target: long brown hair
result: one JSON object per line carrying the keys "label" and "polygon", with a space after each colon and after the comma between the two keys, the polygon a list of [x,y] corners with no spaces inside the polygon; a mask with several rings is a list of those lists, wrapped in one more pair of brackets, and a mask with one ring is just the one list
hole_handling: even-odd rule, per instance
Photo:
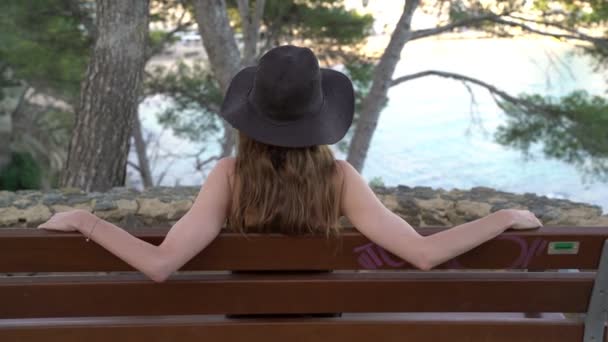
{"label": "long brown hair", "polygon": [[245,233],[280,233],[291,235],[324,233],[327,237],[339,234],[340,204],[342,186],[336,184],[344,184],[337,181],[338,167],[331,149],[326,145],[298,148],[281,147],[262,143],[248,137],[239,131],[232,197],[226,227]]}

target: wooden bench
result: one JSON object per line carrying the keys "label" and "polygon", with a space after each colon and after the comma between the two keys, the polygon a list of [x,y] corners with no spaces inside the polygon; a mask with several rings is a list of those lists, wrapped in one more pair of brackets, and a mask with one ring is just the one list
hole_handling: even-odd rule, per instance
{"label": "wooden bench", "polygon": [[[0,277],[0,341],[243,341],[493,341],[603,341],[605,335],[608,282],[608,227],[546,227],[536,230],[510,231],[430,271],[420,271],[380,248],[352,229],[346,229],[339,244],[325,242],[324,237],[288,237],[280,235],[251,235],[246,238],[233,233],[222,233],[211,245],[163,283],[155,283],[95,243],[86,241],[81,234],[27,229],[0,229],[0,272],[13,275]],[[338,317],[263,317],[229,318],[226,314],[275,314],[280,313],[344,313]],[[148,228],[128,231],[158,246],[169,228]],[[120,271],[116,274],[39,274],[29,277],[26,272],[101,272]],[[422,228],[421,235],[433,234],[445,228]]]}

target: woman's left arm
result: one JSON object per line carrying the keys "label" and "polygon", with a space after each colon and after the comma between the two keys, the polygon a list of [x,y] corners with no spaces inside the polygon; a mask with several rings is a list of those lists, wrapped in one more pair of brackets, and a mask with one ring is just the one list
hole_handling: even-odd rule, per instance
{"label": "woman's left arm", "polygon": [[156,282],[163,282],[173,273],[208,246],[219,233],[225,221],[230,193],[227,176],[232,160],[228,157],[219,160],[208,176],[190,210],[174,224],[161,244],[157,246],[135,237],[125,230],[92,214],[86,213],[77,228],[87,237],[95,224],[91,239],[112,253]]}

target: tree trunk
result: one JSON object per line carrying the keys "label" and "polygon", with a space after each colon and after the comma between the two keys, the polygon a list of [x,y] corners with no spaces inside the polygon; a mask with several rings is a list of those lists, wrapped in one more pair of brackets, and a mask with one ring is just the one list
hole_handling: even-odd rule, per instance
{"label": "tree trunk", "polygon": [[195,0],[195,16],[207,55],[213,72],[220,85],[223,92],[226,91],[232,78],[239,70],[241,63],[241,57],[234,37],[234,33],[230,25],[226,10],[226,6],[224,0]]}
{"label": "tree trunk", "polygon": [[[227,14],[225,0],[194,0],[195,16],[203,42],[211,67],[216,79],[220,85],[222,92],[225,93],[234,75],[243,67],[254,63],[254,59],[257,54],[257,46],[260,23],[264,12],[265,0],[256,0],[253,14],[249,9],[249,0],[241,0],[237,2],[242,17],[245,43],[244,50],[244,56],[242,60]],[[231,155],[236,139],[235,131],[227,122],[223,121],[224,133],[221,149],[220,158]]]}
{"label": "tree trunk", "polygon": [[16,85],[18,86],[1,88],[0,101],[0,171],[11,163],[11,145],[13,134],[13,115],[23,104],[27,92],[29,88],[25,85]]}
{"label": "tree trunk", "polygon": [[[147,143],[143,137],[141,121],[139,111],[135,115],[132,136],[134,140],[138,162],[136,170],[140,175],[142,179],[143,187],[146,188],[154,186],[154,183],[147,153]],[[175,38],[177,32],[181,32],[190,24],[190,20],[185,24],[183,20],[185,12],[178,20],[174,29],[166,34],[159,44],[155,46],[151,46],[148,41],[145,48],[144,59],[144,71],[148,63],[153,57],[162,52],[167,45]],[[145,100],[146,96],[140,96],[137,108]],[[145,78],[145,74],[141,77]]]}
{"label": "tree trunk", "polygon": [[147,157],[147,149],[145,140],[143,138],[141,123],[137,114],[136,113],[134,120],[134,125],[132,135],[134,139],[135,146],[138,159],[139,172],[142,178],[143,186],[144,188],[148,188],[153,186],[153,181],[149,164],[149,161]]}
{"label": "tree trunk", "polygon": [[11,112],[7,110],[3,110],[5,106],[3,102],[8,102],[5,97],[0,103],[0,172],[7,166],[11,163],[11,150],[10,146],[12,134],[12,119]]}
{"label": "tree trunk", "polygon": [[11,161],[11,155],[10,144],[12,132],[12,123],[11,116],[9,112],[0,110],[0,171],[6,167]]}
{"label": "tree trunk", "polygon": [[[222,0],[195,0],[194,4],[195,12],[195,16],[203,42],[204,47],[208,56],[211,67],[216,79],[220,85],[222,92],[225,93],[233,76],[238,72],[241,66],[241,59],[239,50],[234,37],[234,33],[230,25],[226,10],[226,3]],[[219,158],[231,155],[235,142],[236,138],[234,130],[227,122],[223,121],[224,133],[221,153]]]}
{"label": "tree trunk", "polygon": [[247,66],[254,65],[256,57],[258,53],[258,48],[259,29],[265,6],[265,0],[256,0],[253,11],[250,10],[249,0],[238,0],[237,2],[242,22],[243,38],[243,51],[242,66]]}
{"label": "tree trunk", "polygon": [[70,143],[67,163],[60,182],[61,186],[79,187],[86,191],[105,191],[114,186],[124,186],[130,137],[136,113],[144,63],[145,44],[148,31],[149,0],[122,1],[106,0],[96,0],[96,25],[97,38],[82,86],[73,135]]}
{"label": "tree trunk", "polygon": [[362,109],[358,118],[349,149],[347,159],[350,164],[360,172],[362,171],[374,132],[376,128],[381,111],[387,100],[387,92],[391,85],[392,76],[400,59],[401,52],[405,44],[411,37],[411,21],[415,10],[418,6],[420,0],[405,0],[404,11],[391,36],[390,41],[373,73],[372,85],[368,94],[363,100],[361,106]]}

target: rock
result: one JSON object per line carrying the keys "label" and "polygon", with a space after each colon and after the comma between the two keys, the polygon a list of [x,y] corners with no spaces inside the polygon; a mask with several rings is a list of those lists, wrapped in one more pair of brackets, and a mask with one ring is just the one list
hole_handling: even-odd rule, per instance
{"label": "rock", "polygon": [[457,212],[462,214],[469,218],[479,218],[490,214],[492,206],[487,203],[468,201],[470,200],[460,200],[456,201],[455,208]]}
{"label": "rock", "polygon": [[0,208],[11,206],[13,201],[17,198],[16,194],[12,192],[6,191],[0,191]]}
{"label": "rock", "polygon": [[449,208],[453,207],[453,202],[439,197],[436,197],[428,200],[422,199],[414,199],[414,201],[418,207],[423,209],[430,210],[440,210],[444,211]]}
{"label": "rock", "polygon": [[58,189],[60,192],[65,195],[78,194],[84,194],[85,192],[79,188],[73,187],[66,187]]}
{"label": "rock", "polygon": [[[94,210],[96,215],[106,220],[111,220],[120,221],[128,217],[132,217],[137,213],[138,209],[138,204],[136,200],[120,199],[115,201],[107,200],[100,202],[96,203]],[[129,218],[128,221],[136,223]]]}
{"label": "rock", "polygon": [[441,216],[439,213],[430,211],[424,211],[421,215],[421,222],[419,225],[420,227],[433,226],[444,226],[449,225],[449,221]]}
{"label": "rock", "polygon": [[65,201],[65,197],[58,193],[49,193],[42,196],[42,204],[46,205],[50,205],[60,203],[63,201]]}
{"label": "rock", "polygon": [[10,225],[15,227],[20,226],[30,227],[36,225],[49,219],[52,214],[46,206],[39,204],[30,207],[21,209],[16,207],[0,208],[0,226],[6,226]]}
{"label": "rock", "polygon": [[394,211],[395,211],[399,208],[399,204],[397,198],[395,194],[390,194],[386,195],[380,195],[378,196],[380,200],[389,210]]}
{"label": "rock", "polygon": [[13,201],[12,205],[18,209],[24,209],[34,204],[33,202],[26,198],[20,198],[20,199]]}
{"label": "rock", "polygon": [[180,218],[189,210],[193,203],[193,201],[189,200],[178,200],[180,201],[171,202],[171,209],[168,214],[168,219],[178,219]]}
{"label": "rock", "polygon": [[421,199],[431,199],[437,196],[436,191],[431,188],[432,187],[422,186],[417,186],[413,188],[414,192],[414,196]]}
{"label": "rock", "polygon": [[57,212],[70,211],[68,210],[80,209],[85,210],[89,212],[93,212],[92,205],[92,203],[83,203],[71,206],[73,205],[68,205],[60,204],[52,205],[50,206],[51,210],[53,213]]}
{"label": "rock", "polygon": [[69,194],[71,195],[67,195],[67,198],[66,203],[70,205],[73,205],[87,203],[93,205],[93,201],[89,196],[85,195]]}
{"label": "rock", "polygon": [[145,216],[153,218],[161,218],[165,219],[168,218],[169,213],[171,210],[170,205],[155,198],[142,198],[137,200],[138,205],[139,205],[137,214],[141,216]]}
{"label": "rock", "polygon": [[[547,225],[596,226],[608,226],[608,215],[603,215],[600,206],[559,199],[553,199],[529,193],[519,194],[505,192],[482,186],[474,187],[469,191],[461,189],[444,190],[423,186],[411,187],[404,185],[393,187],[380,186],[372,188],[379,199],[389,209],[401,217],[414,227],[435,226],[454,226],[480,218],[501,209],[524,209],[532,211]],[[64,188],[47,191],[24,190],[15,192],[0,191],[0,227],[11,227],[34,226],[47,220],[53,213],[76,209],[81,209],[91,212],[124,228],[133,228],[149,226],[171,226],[189,210],[200,190],[200,186],[154,187],[142,192],[132,189],[121,187],[114,188],[107,192],[93,192],[87,193],[77,188]],[[345,225],[351,225],[347,218],[343,217],[340,222]]]}

